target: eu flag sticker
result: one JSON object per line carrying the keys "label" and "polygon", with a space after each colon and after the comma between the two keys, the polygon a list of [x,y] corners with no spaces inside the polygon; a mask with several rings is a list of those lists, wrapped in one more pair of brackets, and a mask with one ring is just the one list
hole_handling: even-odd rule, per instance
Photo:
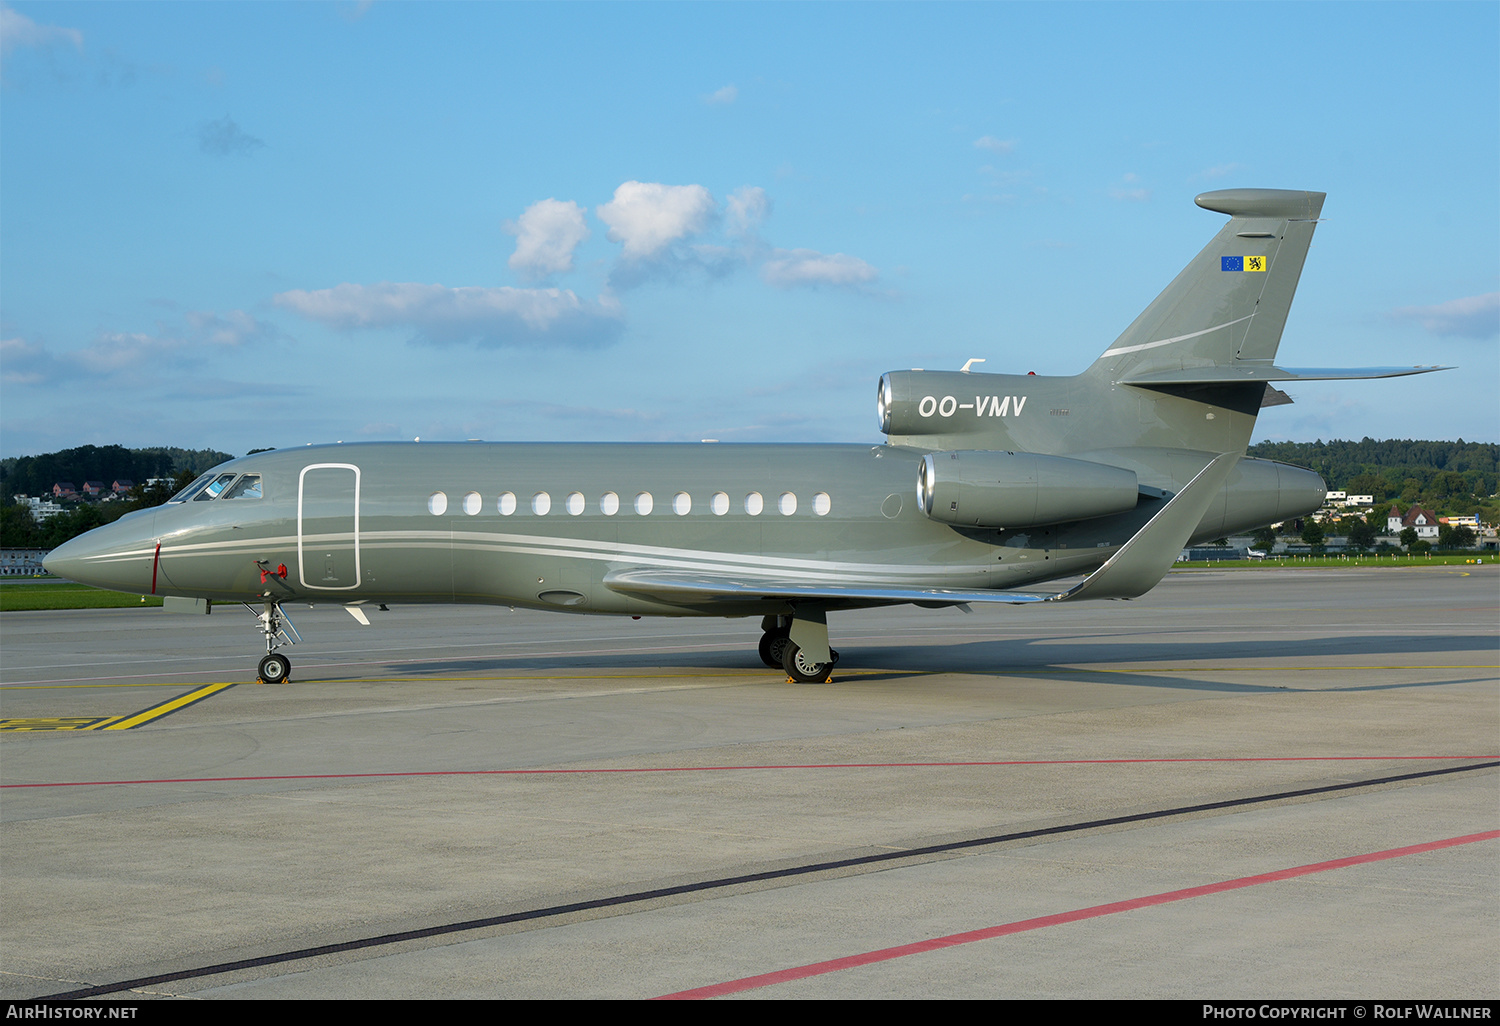
{"label": "eu flag sticker", "polygon": [[1241,256],[1221,256],[1221,271],[1226,272],[1240,272],[1244,270],[1244,258]]}

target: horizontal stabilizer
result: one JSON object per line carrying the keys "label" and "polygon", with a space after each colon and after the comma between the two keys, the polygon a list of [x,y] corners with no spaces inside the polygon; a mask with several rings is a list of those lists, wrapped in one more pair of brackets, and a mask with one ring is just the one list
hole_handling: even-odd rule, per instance
{"label": "horizontal stabilizer", "polygon": [[1144,387],[1169,385],[1222,384],[1249,382],[1286,382],[1378,379],[1427,373],[1454,368],[1442,366],[1343,368],[1281,368],[1266,364],[1235,363],[1226,365],[1161,370],[1126,376],[1115,383]]}
{"label": "horizontal stabilizer", "polygon": [[1240,453],[1224,453],[1207,465],[1098,570],[1067,592],[1052,596],[1056,601],[1103,598],[1133,598],[1145,594],[1166,575],[1240,459]]}

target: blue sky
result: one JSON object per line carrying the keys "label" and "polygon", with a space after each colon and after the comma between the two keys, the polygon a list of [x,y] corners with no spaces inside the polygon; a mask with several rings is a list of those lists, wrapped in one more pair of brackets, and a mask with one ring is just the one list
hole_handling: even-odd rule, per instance
{"label": "blue sky", "polygon": [[1219,227],[1223,218],[1192,205],[1197,192],[1226,187],[1309,188],[1330,194],[1279,354],[1289,367],[1451,363],[1461,370],[1388,382],[1306,384],[1261,418],[1255,438],[1408,437],[1500,441],[1500,6],[1493,4],[174,4],[10,2],[0,15],[0,455],[22,455],[89,443],[246,449],[369,439],[877,441],[873,397],[880,372],[911,366],[1072,373],[1093,361]]}

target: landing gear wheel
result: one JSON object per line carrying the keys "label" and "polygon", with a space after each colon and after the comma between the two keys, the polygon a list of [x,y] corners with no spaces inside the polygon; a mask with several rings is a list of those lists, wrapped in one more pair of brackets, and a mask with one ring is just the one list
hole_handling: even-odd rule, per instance
{"label": "landing gear wheel", "polygon": [[288,682],[291,667],[289,660],[283,656],[275,654],[270,654],[262,658],[258,666],[258,682],[265,684],[279,684]]}
{"label": "landing gear wheel", "polygon": [[804,657],[800,648],[788,640],[788,648],[785,652],[782,667],[792,680],[799,683],[831,683],[831,669],[838,658],[822,663],[812,662]]}
{"label": "landing gear wheel", "polygon": [[766,665],[774,669],[784,668],[784,654],[790,643],[787,633],[779,631],[771,631],[763,634],[758,647],[759,656]]}

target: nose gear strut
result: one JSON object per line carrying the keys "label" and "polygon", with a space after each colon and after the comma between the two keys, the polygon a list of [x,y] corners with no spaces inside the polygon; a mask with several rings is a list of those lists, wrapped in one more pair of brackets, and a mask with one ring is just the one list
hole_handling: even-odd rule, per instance
{"label": "nose gear strut", "polygon": [[262,612],[257,613],[249,603],[241,603],[257,617],[258,628],[265,638],[267,654],[259,661],[257,683],[270,684],[288,683],[290,679],[291,663],[284,655],[276,654],[276,649],[298,643],[301,639],[293,623],[281,608],[280,601],[268,598],[264,602]]}

